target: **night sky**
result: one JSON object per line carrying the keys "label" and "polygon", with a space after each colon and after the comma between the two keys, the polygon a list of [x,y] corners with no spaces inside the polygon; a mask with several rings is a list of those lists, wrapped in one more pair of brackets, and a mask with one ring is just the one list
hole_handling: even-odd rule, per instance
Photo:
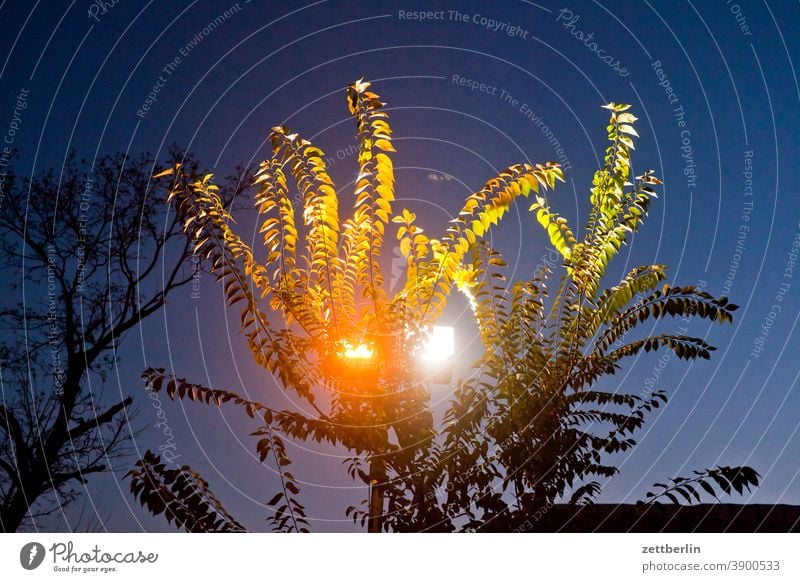
{"label": "night sky", "polygon": [[[5,33],[0,41],[0,134],[13,129],[19,175],[60,167],[70,149],[89,160],[112,151],[149,152],[163,160],[171,143],[187,148],[221,177],[240,162],[256,163],[269,155],[267,136],[271,127],[286,124],[325,151],[345,209],[352,199],[354,124],[348,113],[344,88],[362,76],[386,102],[395,137],[397,205],[415,209],[427,233],[442,232],[467,195],[511,163],[561,161],[567,177],[549,200],[577,231],[586,219],[590,182],[605,149],[606,102],[631,103],[640,136],[633,159],[636,175],[651,167],[664,182],[644,226],[610,270],[609,285],[636,264],[666,263],[672,284],[698,285],[741,306],[731,327],[693,319],[686,331],[719,347],[710,360],[687,364],[666,352],[641,354],[602,385],[637,392],[648,386],[667,389],[671,401],[639,433],[639,447],[618,457],[622,473],[605,484],[598,501],[633,503],[656,481],[717,465],[750,465],[764,476],[761,486],[734,502],[800,504],[799,414],[800,222],[798,117],[800,94],[793,58],[800,55],[800,6],[795,2],[537,2],[260,2],[80,2],[0,2]],[[165,441],[139,375],[146,366],[163,366],[196,383],[237,390],[282,409],[298,405],[253,363],[237,325],[238,311],[226,309],[221,289],[206,275],[195,298],[190,287],[173,296],[166,309],[126,336],[104,390],[109,401],[121,395],[135,395],[138,450],[156,449]],[[172,401],[162,399],[181,461],[199,470],[235,517],[254,530],[265,529],[266,502],[279,487],[275,469],[257,462],[251,423],[240,411]],[[313,529],[334,532],[354,529],[343,509],[367,496],[340,464],[343,451],[312,443],[289,445]],[[134,501],[122,476],[134,462],[132,458],[114,474],[90,479],[87,512],[97,512],[109,531],[171,531],[162,517],[153,518]],[[548,239],[523,201],[491,234],[491,243],[504,252],[512,279],[529,278],[548,251]],[[441,321],[457,327],[458,372],[466,374],[479,349],[466,300],[456,296]],[[51,527],[62,531],[74,526],[80,501],[64,515],[51,519]],[[437,384],[432,391],[438,413],[446,408],[450,388]],[[393,234],[384,253],[387,274],[392,270]],[[245,210],[242,225],[253,225]]]}

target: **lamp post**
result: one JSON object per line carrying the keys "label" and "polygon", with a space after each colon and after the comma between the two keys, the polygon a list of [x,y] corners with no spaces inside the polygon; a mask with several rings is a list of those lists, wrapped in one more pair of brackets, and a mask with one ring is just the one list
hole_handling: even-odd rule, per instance
{"label": "lamp post", "polygon": [[[453,370],[454,338],[454,328],[446,326],[434,326],[426,332],[426,338],[419,350],[413,354],[415,366],[415,377],[427,382],[445,384],[450,382]],[[384,497],[382,489],[387,479],[386,470],[386,462],[383,455],[388,447],[388,428],[384,431],[382,441],[379,445],[379,452],[371,459],[368,477],[369,485],[369,503],[367,529],[368,533],[380,533],[382,529],[382,519],[384,512]],[[367,344],[345,342],[340,356],[352,367],[361,368],[375,356],[376,351]]]}

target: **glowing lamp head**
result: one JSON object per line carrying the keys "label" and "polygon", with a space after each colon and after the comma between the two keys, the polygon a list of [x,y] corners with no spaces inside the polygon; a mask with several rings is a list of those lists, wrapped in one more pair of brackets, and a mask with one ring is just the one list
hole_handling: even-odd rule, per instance
{"label": "glowing lamp head", "polygon": [[450,358],[454,353],[454,328],[445,326],[433,326],[421,348],[419,356],[423,361],[432,363],[443,362]]}
{"label": "glowing lamp head", "polygon": [[349,342],[343,342],[344,351],[341,353],[344,358],[356,360],[367,360],[372,358],[374,354],[373,350],[368,347],[367,345],[362,343],[355,345]]}

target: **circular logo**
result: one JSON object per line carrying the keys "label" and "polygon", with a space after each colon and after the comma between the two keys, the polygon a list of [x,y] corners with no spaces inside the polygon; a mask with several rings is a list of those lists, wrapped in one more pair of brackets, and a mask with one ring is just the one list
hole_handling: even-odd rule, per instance
{"label": "circular logo", "polygon": [[40,566],[45,557],[45,549],[42,544],[35,542],[30,542],[23,546],[20,552],[20,562],[23,568],[27,570],[33,570]]}

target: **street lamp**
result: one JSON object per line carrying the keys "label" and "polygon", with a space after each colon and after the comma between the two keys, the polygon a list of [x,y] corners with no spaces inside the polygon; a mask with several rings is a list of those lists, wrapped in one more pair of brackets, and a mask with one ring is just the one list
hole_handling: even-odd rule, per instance
{"label": "street lamp", "polygon": [[420,359],[426,362],[441,363],[448,360],[454,353],[454,328],[449,326],[433,326],[431,330],[428,334],[420,353]]}
{"label": "street lamp", "polygon": [[[418,349],[413,354],[415,379],[436,383],[445,384],[450,382],[453,370],[453,357],[455,349],[454,328],[450,326],[434,326],[422,332],[425,338]],[[363,371],[367,367],[380,365],[372,361],[376,356],[376,350],[374,346],[365,342],[341,341],[338,353],[339,357],[347,367],[356,370]]]}
{"label": "street lamp", "polygon": [[[454,328],[447,326],[434,326],[423,332],[425,337],[417,351],[413,353],[415,379],[436,383],[445,384],[450,382],[453,370],[454,340]],[[373,457],[370,463],[369,480],[369,500],[368,533],[380,533],[382,527],[381,520],[384,510],[384,502],[382,486],[386,481],[386,464],[380,453]],[[343,341],[340,345],[339,356],[350,370],[363,378],[368,368],[376,370],[380,368],[379,363],[373,361],[378,350],[368,343]],[[384,440],[388,444],[388,427]],[[378,357],[387,357],[382,352]]]}
{"label": "street lamp", "polygon": [[374,354],[374,350],[362,343],[355,345],[348,342],[344,342],[343,347],[344,348],[343,357],[353,360],[367,360],[372,358]]}
{"label": "street lamp", "polygon": [[455,349],[454,328],[449,326],[434,326],[426,333],[427,337],[416,356],[416,362],[417,376],[423,380],[439,384],[448,384],[451,380],[454,366],[453,357]]}

